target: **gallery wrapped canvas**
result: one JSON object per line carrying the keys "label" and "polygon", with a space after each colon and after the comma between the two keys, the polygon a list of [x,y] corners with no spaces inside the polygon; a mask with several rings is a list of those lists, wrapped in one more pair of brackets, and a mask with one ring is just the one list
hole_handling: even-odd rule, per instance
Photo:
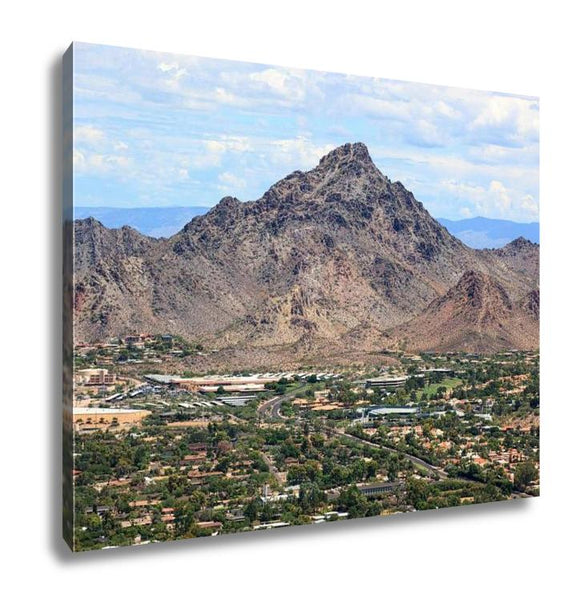
{"label": "gallery wrapped canvas", "polygon": [[72,549],[79,551],[273,529],[529,497],[539,495],[539,331],[538,102],[536,98],[112,47],[74,43],[64,56],[65,171],[64,184],[64,535]]}

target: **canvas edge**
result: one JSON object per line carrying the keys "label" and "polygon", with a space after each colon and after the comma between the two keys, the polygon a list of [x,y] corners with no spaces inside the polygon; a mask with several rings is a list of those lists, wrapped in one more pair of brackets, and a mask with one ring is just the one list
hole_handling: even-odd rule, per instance
{"label": "canvas edge", "polygon": [[63,246],[62,281],[63,293],[62,314],[63,336],[62,343],[63,361],[62,402],[63,406],[62,429],[62,535],[69,548],[74,551],[74,496],[73,473],[73,416],[72,412],[73,332],[73,161],[73,60],[74,47],[72,43],[63,55],[62,62],[63,73],[62,82],[63,106],[63,160],[62,183],[62,236]]}

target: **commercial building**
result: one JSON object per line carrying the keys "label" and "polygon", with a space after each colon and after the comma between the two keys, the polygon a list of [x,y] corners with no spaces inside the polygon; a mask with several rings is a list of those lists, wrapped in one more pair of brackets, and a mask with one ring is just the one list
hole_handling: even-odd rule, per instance
{"label": "commercial building", "polygon": [[364,495],[368,496],[384,494],[385,493],[391,493],[403,485],[403,481],[394,481],[390,482],[370,483],[357,485],[358,490]]}
{"label": "commercial building", "polygon": [[217,401],[221,402],[229,406],[236,407],[243,407],[257,397],[254,395],[245,395],[241,396],[226,396],[218,397]]}
{"label": "commercial building", "polygon": [[204,393],[214,393],[219,392],[238,393],[260,392],[265,390],[265,386],[262,384],[231,384],[227,385],[221,385],[217,386],[215,385],[196,387],[199,392]]}
{"label": "commercial building", "polygon": [[375,388],[387,390],[395,390],[404,387],[407,381],[408,376],[404,375],[400,376],[393,376],[386,375],[378,377],[367,379],[366,382],[366,388]]}
{"label": "commercial building", "polygon": [[230,392],[239,391],[259,391],[264,389],[265,384],[276,382],[280,379],[275,377],[255,376],[213,376],[186,378],[174,375],[156,374],[148,374],[144,376],[147,381],[168,386],[172,385],[191,390],[199,390],[203,392],[216,392],[221,386],[226,391]]}
{"label": "commercial building", "polygon": [[75,379],[77,384],[88,386],[105,386],[114,384],[116,378],[115,374],[109,374],[108,370],[104,368],[95,368],[93,369],[83,369],[75,371]]}
{"label": "commercial building", "polygon": [[360,409],[363,420],[371,420],[389,418],[408,418],[418,414],[419,412],[419,407],[399,406],[375,406]]}

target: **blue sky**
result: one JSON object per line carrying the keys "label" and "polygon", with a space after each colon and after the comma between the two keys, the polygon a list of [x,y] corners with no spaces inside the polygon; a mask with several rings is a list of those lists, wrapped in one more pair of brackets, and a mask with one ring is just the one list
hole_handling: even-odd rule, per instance
{"label": "blue sky", "polygon": [[75,43],[74,66],[74,205],[117,207],[211,206],[228,194],[245,201],[259,198],[273,183],[296,169],[309,170],[327,151],[346,142],[364,141],[375,163],[390,179],[402,181],[434,216],[456,219],[479,215],[525,222],[538,221],[539,104],[536,98],[255,64],[121,48]]}

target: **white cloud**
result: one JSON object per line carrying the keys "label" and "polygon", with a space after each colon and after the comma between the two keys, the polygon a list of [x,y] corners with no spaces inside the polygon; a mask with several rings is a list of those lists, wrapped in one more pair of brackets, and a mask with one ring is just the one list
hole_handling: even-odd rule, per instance
{"label": "white cloud", "polygon": [[251,151],[252,147],[249,138],[241,136],[231,136],[223,135],[213,139],[209,139],[202,142],[202,149],[193,156],[193,165],[200,168],[218,166],[222,164],[224,156],[229,153],[239,154],[240,153]]}
{"label": "white cloud", "polygon": [[117,155],[86,152],[76,149],[73,153],[73,163],[75,172],[94,173],[109,173],[128,168],[130,164],[129,158]]}
{"label": "white cloud", "polygon": [[531,194],[526,194],[522,199],[520,205],[522,211],[527,213],[530,219],[537,220],[539,213],[539,206],[535,198]]}
{"label": "white cloud", "polygon": [[319,162],[320,158],[333,149],[337,145],[329,144],[320,145],[314,143],[304,136],[300,136],[294,139],[273,140],[271,144],[272,148],[268,155],[272,162],[285,165],[286,167],[290,166],[294,169],[307,170],[315,166]]}
{"label": "white cloud", "polygon": [[230,105],[234,105],[245,106],[246,101],[237,96],[230,91],[222,87],[216,87],[215,90],[215,100],[218,102]]}
{"label": "white cloud", "polygon": [[267,84],[270,88],[279,93],[285,94],[287,89],[288,76],[280,70],[272,68],[259,72],[251,73],[249,77],[253,81],[261,82]]}
{"label": "white cloud", "polygon": [[179,67],[178,63],[174,62],[170,63],[166,62],[160,62],[158,65],[159,70],[163,72],[168,72],[173,71],[179,68]]}
{"label": "white cloud", "polygon": [[109,173],[123,169],[127,169],[130,165],[130,158],[124,153],[130,148],[126,142],[116,139],[111,139],[103,130],[91,125],[79,125],[74,128],[74,142],[78,145],[73,152],[73,163],[75,172],[96,174],[101,173]]}
{"label": "white cloud", "polygon": [[537,140],[539,129],[539,119],[538,104],[536,100],[496,95],[481,97],[485,103],[470,125],[471,128],[479,129],[500,128],[505,132],[505,136],[514,140]]}
{"label": "white cloud", "polygon": [[306,92],[304,72],[290,69],[273,68],[269,68],[261,71],[250,73],[249,78],[251,82],[265,85],[272,92],[282,97],[300,101],[305,98]]}
{"label": "white cloud", "polygon": [[181,67],[179,63],[175,62],[170,63],[162,62],[157,66],[162,72],[170,75],[171,80],[178,80],[183,76],[187,75],[187,71],[185,68]]}
{"label": "white cloud", "polygon": [[[495,211],[533,218],[538,210],[538,104],[537,99],[410,83],[149,52],[81,45],[76,51],[75,76],[75,114],[84,121],[74,132],[75,170],[88,173],[114,173],[141,198],[157,199],[163,190],[174,201],[215,203],[219,174],[228,173],[247,184],[242,190],[249,199],[259,195],[274,182],[294,169],[309,170],[332,148],[347,141],[365,141],[376,163],[392,179],[403,179],[433,213],[444,212],[449,217]],[[102,199],[112,198],[105,190]],[[191,189],[197,180],[200,189]]]}
{"label": "white cloud", "polygon": [[181,79],[188,74],[187,70],[181,66],[178,62],[160,62],[158,65],[158,69],[165,75],[164,84],[171,90],[176,89],[180,84]]}
{"label": "white cloud", "polygon": [[219,189],[225,191],[231,191],[241,190],[245,188],[247,184],[245,179],[237,176],[232,173],[228,172],[223,172],[218,176],[219,184]]}
{"label": "white cloud", "polygon": [[537,142],[529,145],[524,145],[519,147],[490,144],[471,146],[466,151],[467,157],[472,161],[477,163],[494,164],[505,166],[506,164],[515,165],[521,167],[523,163],[537,165],[539,157],[539,148]]}
{"label": "white cloud", "polygon": [[395,118],[403,120],[411,118],[412,112],[410,103],[402,100],[392,100],[388,98],[382,98],[371,96],[358,94],[346,95],[343,101],[343,107],[345,111],[360,113],[381,118]]}
{"label": "white cloud", "polygon": [[437,112],[444,116],[451,118],[456,118],[460,116],[460,114],[458,110],[451,106],[446,102],[440,99],[435,106]]}
{"label": "white cloud", "polygon": [[73,165],[75,169],[81,169],[85,161],[85,157],[83,153],[80,151],[74,148],[73,153]]}
{"label": "white cloud", "polygon": [[537,202],[531,194],[524,194],[513,188],[508,188],[500,180],[491,180],[487,186],[458,182],[454,180],[446,180],[440,183],[444,191],[465,202],[464,206],[459,209],[461,215],[468,217],[473,215],[518,221],[526,221],[537,220],[539,210]]}
{"label": "white cloud", "polygon": [[438,126],[432,121],[424,119],[420,119],[415,122],[414,127],[415,129],[409,140],[413,143],[420,145],[431,146],[440,145],[444,145],[446,141],[446,137],[442,132],[439,126]]}
{"label": "white cloud", "polygon": [[75,142],[81,142],[96,143],[104,140],[105,136],[104,132],[100,129],[90,125],[75,126],[73,136]]}

